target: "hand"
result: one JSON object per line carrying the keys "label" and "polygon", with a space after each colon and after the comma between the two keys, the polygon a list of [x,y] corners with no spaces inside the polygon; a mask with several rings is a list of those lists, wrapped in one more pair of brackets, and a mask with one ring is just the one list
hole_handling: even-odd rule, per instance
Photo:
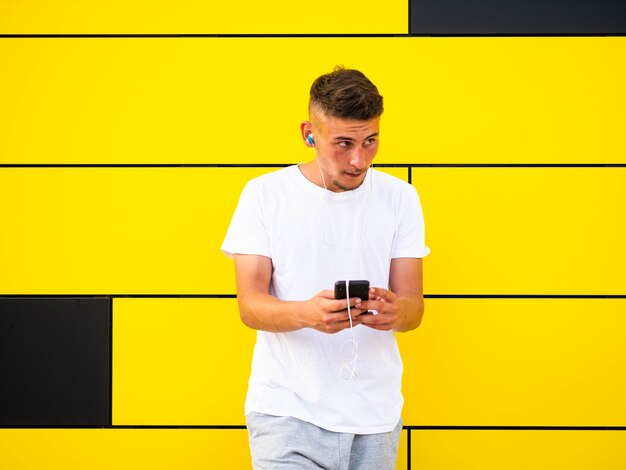
{"label": "hand", "polygon": [[[303,303],[304,309],[302,315],[302,321],[309,327],[324,333],[333,334],[350,327],[350,321],[348,316],[347,303],[345,299],[334,299],[334,292],[330,290],[323,290],[311,299]],[[352,327],[361,323],[362,314],[368,310],[361,306],[365,303],[359,298],[350,298],[350,312],[352,319]]]}
{"label": "hand", "polygon": [[360,324],[377,330],[386,331],[393,329],[394,325],[398,318],[398,307],[395,302],[398,298],[396,294],[387,289],[372,287],[369,292],[369,300],[361,303],[361,309],[374,310],[378,313],[375,315],[360,315],[358,318]]}

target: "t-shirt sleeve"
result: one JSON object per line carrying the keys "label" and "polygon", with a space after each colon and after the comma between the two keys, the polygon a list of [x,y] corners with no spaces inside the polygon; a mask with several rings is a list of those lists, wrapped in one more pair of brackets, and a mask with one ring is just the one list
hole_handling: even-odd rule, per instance
{"label": "t-shirt sleeve", "polygon": [[232,217],[231,221],[221,248],[222,252],[231,259],[234,254],[252,254],[270,257],[270,245],[267,227],[263,215],[263,210],[260,199],[259,190],[253,179],[244,188],[242,192],[236,209]]}
{"label": "t-shirt sleeve", "polygon": [[392,258],[421,258],[426,256],[430,253],[430,249],[425,243],[425,234],[424,219],[420,199],[415,188],[411,186],[406,192],[402,201],[399,213],[399,221],[396,234],[396,238],[392,254]]}

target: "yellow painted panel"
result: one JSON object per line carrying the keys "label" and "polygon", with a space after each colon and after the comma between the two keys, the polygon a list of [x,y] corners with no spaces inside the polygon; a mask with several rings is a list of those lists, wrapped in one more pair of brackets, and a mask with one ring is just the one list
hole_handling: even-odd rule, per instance
{"label": "yellow painted panel", "polygon": [[193,0],[179,0],[175,3],[162,0],[125,2],[121,0],[112,0],[103,3],[92,0],[59,0],[52,4],[43,0],[4,1],[0,9],[0,33],[7,34],[313,34],[404,33],[408,32],[408,3],[404,0],[393,0],[382,4],[374,0],[356,0],[337,2],[330,0],[319,0],[312,6],[286,0],[272,0],[261,2],[250,0],[242,0],[235,2],[212,2]]}
{"label": "yellow painted panel", "polygon": [[115,298],[113,309],[113,425],[245,425],[243,408],[256,332],[240,322],[236,299],[178,298]]}
{"label": "yellow painted panel", "polygon": [[2,168],[0,172],[0,209],[2,229],[0,233],[0,292],[12,294],[145,294],[234,293],[234,274],[232,262],[220,253],[220,247],[240,192],[247,180],[271,169],[162,168]]}
{"label": "yellow painted panel", "polygon": [[626,360],[626,343],[623,338],[626,327],[626,299],[427,299],[423,324],[414,332],[397,335],[405,365],[403,388],[405,403],[403,414],[405,425],[473,426],[626,426],[626,376],[623,371]]}
{"label": "yellow painted panel", "polygon": [[[9,163],[294,163],[309,159],[312,151],[302,144],[298,124],[307,117],[308,90],[314,78],[340,64],[363,70],[379,88],[385,99],[385,112],[381,129],[381,149],[376,161],[391,163],[507,163],[535,163],[626,162],[626,86],[626,37],[479,38],[339,37],[304,38],[168,38],[0,39],[0,69],[8,71],[0,76],[0,130],[0,162]],[[313,24],[318,16],[304,9],[300,17]],[[381,15],[363,9],[377,23]],[[332,13],[343,22],[345,16]]]}
{"label": "yellow painted panel", "polygon": [[562,470],[623,470],[626,466],[626,432],[614,431],[412,431],[412,467],[422,470]]}
{"label": "yellow painted panel", "polygon": [[[168,429],[0,429],[0,468],[15,470],[49,469],[54,470],[94,470],[107,469],[126,470],[147,469],[156,470],[165,469],[196,470],[201,468],[242,470],[251,468],[246,430]],[[396,470],[407,470],[407,431],[402,431]]]}
{"label": "yellow painted panel", "polygon": [[408,461],[408,431],[404,429],[401,433],[398,451],[398,457],[397,461],[396,470],[406,470],[409,468]]}
{"label": "yellow painted panel", "polygon": [[429,294],[626,294],[626,168],[522,168],[414,168],[412,180],[421,197],[426,223],[426,238],[432,253],[425,259],[425,292]]}
{"label": "yellow painted panel", "polygon": [[[626,380],[621,372],[626,353],[622,338],[626,323],[624,300],[613,299],[598,300],[582,299],[490,299],[474,300],[428,299],[425,319],[418,331],[398,336],[405,364],[404,391],[406,401],[403,416],[406,425],[435,425],[622,426],[626,424],[626,415],[622,404],[626,391]],[[113,424],[144,425],[243,424],[243,406],[255,333],[240,323],[235,299],[169,299],[114,299]]]}
{"label": "yellow painted panel", "polygon": [[9,470],[31,470],[38,469],[61,470],[136,470],[140,469],[161,470],[234,469],[251,469],[246,430],[168,429],[0,429],[0,468]]}
{"label": "yellow painted panel", "polygon": [[[0,294],[235,294],[233,262],[221,253],[220,247],[242,188],[249,179],[276,168],[0,168]],[[401,168],[383,168],[382,170],[406,179],[407,171]]]}

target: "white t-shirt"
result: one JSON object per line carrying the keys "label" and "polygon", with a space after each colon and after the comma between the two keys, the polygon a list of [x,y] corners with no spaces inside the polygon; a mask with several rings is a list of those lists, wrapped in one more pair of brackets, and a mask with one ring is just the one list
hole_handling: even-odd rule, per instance
{"label": "white t-shirt", "polygon": [[[303,176],[297,164],[250,180],[243,191],[222,246],[222,251],[231,258],[234,253],[262,255],[271,258],[273,267],[269,293],[282,300],[308,300],[324,289],[333,289],[336,280],[367,279],[371,286],[388,288],[390,265],[392,258],[422,258],[430,252],[424,241],[424,223],[419,197],[411,184],[371,168],[362,185],[355,190],[335,193],[315,185]],[[307,328],[285,333],[258,331],[245,409],[246,414],[253,411],[279,416],[292,416],[331,431],[364,434],[388,432],[394,429],[400,417],[403,401],[401,390],[402,364],[394,334],[358,325],[352,330],[359,349],[354,379],[346,378],[341,369],[347,350],[344,343],[351,338],[349,328],[333,335]]]}

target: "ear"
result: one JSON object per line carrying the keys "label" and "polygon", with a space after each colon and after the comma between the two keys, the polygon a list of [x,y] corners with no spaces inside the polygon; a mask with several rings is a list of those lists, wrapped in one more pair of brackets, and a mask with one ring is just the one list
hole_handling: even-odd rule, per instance
{"label": "ear", "polygon": [[311,122],[307,121],[304,121],[300,124],[301,136],[304,143],[307,147],[313,147],[315,146],[308,141],[308,136],[313,133],[312,132],[312,126]]}

